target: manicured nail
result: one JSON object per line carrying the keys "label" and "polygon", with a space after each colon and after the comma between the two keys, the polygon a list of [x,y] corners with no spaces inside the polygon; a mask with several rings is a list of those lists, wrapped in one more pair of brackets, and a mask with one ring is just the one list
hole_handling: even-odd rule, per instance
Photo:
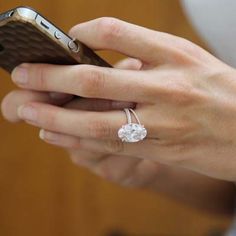
{"label": "manicured nail", "polygon": [[41,129],[39,133],[39,135],[40,139],[52,142],[56,142],[59,138],[60,135],[59,134],[48,131],[46,131],[43,129]]}
{"label": "manicured nail", "polygon": [[37,120],[37,113],[36,109],[31,106],[27,106],[23,105],[19,107],[17,111],[17,113],[19,117],[20,118],[26,120],[28,120],[34,122]]}
{"label": "manicured nail", "polygon": [[17,83],[18,84],[23,85],[27,84],[28,80],[28,70],[26,65],[22,65],[17,67],[13,70],[13,71],[11,75],[12,77],[13,82]]}
{"label": "manicured nail", "polygon": [[44,140],[45,138],[45,132],[42,128],[39,133],[39,135],[40,139]]}

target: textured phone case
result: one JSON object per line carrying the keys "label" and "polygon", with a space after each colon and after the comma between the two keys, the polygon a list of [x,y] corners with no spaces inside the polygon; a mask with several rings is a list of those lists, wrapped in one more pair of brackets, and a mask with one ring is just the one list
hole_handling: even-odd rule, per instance
{"label": "textured phone case", "polygon": [[109,67],[110,65],[102,59],[91,50],[84,45],[77,41],[80,49],[78,53],[74,53],[64,47],[51,38],[44,32],[33,22],[27,22],[21,19],[17,18],[12,18],[14,19],[9,19],[4,22],[0,22],[0,67],[10,72],[18,65],[24,62],[37,63],[64,64],[62,65],[85,64],[90,64]]}

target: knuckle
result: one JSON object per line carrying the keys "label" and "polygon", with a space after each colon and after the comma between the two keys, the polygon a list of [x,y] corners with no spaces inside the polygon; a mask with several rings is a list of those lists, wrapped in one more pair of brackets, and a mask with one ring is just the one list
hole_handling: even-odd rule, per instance
{"label": "knuckle", "polygon": [[54,130],[58,129],[58,123],[57,118],[61,116],[57,114],[59,113],[54,109],[52,109],[48,107],[49,108],[45,108],[42,110],[38,110],[38,123],[44,128],[51,129],[49,130]]}
{"label": "knuckle", "polygon": [[187,105],[192,102],[192,97],[188,90],[186,88],[180,87],[179,86],[174,88],[173,89],[171,94],[173,95],[171,97],[174,102],[179,105],[183,105],[183,106]]}
{"label": "knuckle", "polygon": [[203,49],[197,45],[186,39],[177,37],[178,42],[177,43],[178,47],[177,48],[172,46],[173,58],[173,60],[177,63],[181,65],[187,65],[191,66],[199,63],[199,61],[202,65],[202,60],[204,60],[205,62],[206,57],[206,53],[204,49]]}
{"label": "knuckle", "polygon": [[96,68],[88,69],[84,68],[86,71],[86,73],[82,73],[85,75],[83,81],[80,81],[80,85],[79,85],[81,92],[81,93],[83,96],[92,97],[96,95],[98,95],[102,92],[105,85],[105,73],[102,71]]}
{"label": "knuckle", "polygon": [[99,139],[100,138],[107,138],[111,137],[111,128],[107,121],[94,121],[89,124],[89,133],[90,137]]}
{"label": "knuckle", "polygon": [[99,165],[94,169],[94,173],[101,177],[102,178],[108,181],[114,182],[114,177],[110,170],[109,166],[105,163],[103,163]]}
{"label": "knuckle", "polygon": [[189,121],[187,117],[187,119],[182,117],[182,118],[179,119],[178,124],[173,124],[169,126],[166,130],[167,131],[169,136],[169,140],[172,142],[179,142],[184,140],[187,136],[191,135],[196,132],[196,131],[199,128],[197,124],[191,124],[193,123]]}
{"label": "knuckle", "polygon": [[105,151],[109,153],[119,153],[123,151],[124,147],[122,142],[118,140],[108,140],[106,143],[105,147]]}
{"label": "knuckle", "polygon": [[35,81],[35,85],[38,89],[47,90],[47,79],[45,66],[41,65],[37,65],[33,70],[33,72],[32,70],[34,76],[31,76],[34,78],[36,74],[36,79],[32,81]]}
{"label": "knuckle", "polygon": [[196,57],[203,52],[203,49],[199,47],[199,46],[184,38],[180,38],[179,43],[180,47],[184,49],[182,50],[186,52],[190,55]]}
{"label": "knuckle", "polygon": [[143,95],[142,93],[143,97],[151,98],[149,99],[155,100],[161,97],[165,98],[165,95],[163,93],[163,88],[159,87],[161,86],[154,83],[151,83],[147,84],[143,83]]}
{"label": "knuckle", "polygon": [[[177,50],[175,51],[177,52],[173,53],[173,57],[174,63],[175,63],[181,66],[185,66],[186,68],[186,66],[191,67],[195,65],[198,65],[200,61],[197,59],[197,54],[193,55],[190,54],[190,52],[181,50]],[[194,54],[193,52],[192,54]],[[199,55],[199,52],[198,53]]]}
{"label": "knuckle", "polygon": [[120,29],[122,29],[121,25],[120,20],[116,19],[117,18],[107,17],[101,17],[98,23],[98,33],[99,31],[101,35],[101,39],[106,42],[108,42],[119,39],[122,33],[121,34],[122,30]]}
{"label": "knuckle", "polygon": [[163,99],[173,104],[181,106],[185,106],[193,104],[196,100],[197,97],[199,97],[199,95],[197,91],[190,83],[185,81],[182,79],[179,80],[179,82],[177,77],[175,80],[170,80],[170,82],[162,88],[157,88],[157,90],[159,89],[160,95],[161,93]]}
{"label": "knuckle", "polygon": [[170,139],[172,140],[161,140],[158,142],[158,146],[162,149],[163,153],[167,153],[166,154],[164,158],[161,157],[162,161],[164,161],[164,163],[168,164],[180,165],[180,166],[184,164],[190,157],[189,152],[193,147],[187,142],[182,141],[178,140],[174,140]]}
{"label": "knuckle", "polygon": [[186,51],[184,51],[180,49],[172,49],[172,56],[173,54],[172,58],[173,62],[180,65],[189,65],[189,64],[191,65],[193,60],[192,59],[190,56],[190,55],[187,54]]}

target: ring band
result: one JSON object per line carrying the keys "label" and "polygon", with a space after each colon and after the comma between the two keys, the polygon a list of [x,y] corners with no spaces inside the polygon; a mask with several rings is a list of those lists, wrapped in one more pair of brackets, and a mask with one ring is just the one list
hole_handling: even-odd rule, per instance
{"label": "ring band", "polygon": [[[138,142],[144,139],[147,135],[147,131],[145,127],[141,124],[139,119],[137,115],[133,109],[129,108],[125,108],[124,111],[126,115],[128,123],[122,126],[118,131],[118,136],[123,142],[127,142],[131,143],[134,142]],[[132,118],[131,113],[133,114],[137,122],[138,123],[132,123]]]}

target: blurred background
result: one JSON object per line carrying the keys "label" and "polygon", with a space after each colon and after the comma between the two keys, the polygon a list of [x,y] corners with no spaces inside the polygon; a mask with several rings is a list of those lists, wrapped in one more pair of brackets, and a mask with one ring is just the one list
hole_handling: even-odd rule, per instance
{"label": "blurred background", "polygon": [[[216,215],[210,215],[205,212],[197,210],[159,194],[141,190],[126,189],[101,179],[95,176],[84,169],[73,165],[64,151],[46,144],[39,140],[37,129],[21,124],[11,124],[5,121],[1,115],[0,123],[0,236],[72,236],[77,235],[88,236],[202,236],[220,235],[230,222],[229,218]],[[5,11],[20,5],[27,5],[36,9],[67,32],[74,24],[103,16],[113,16],[146,27],[167,32],[184,37],[200,45],[205,47],[185,17],[178,0],[121,0],[117,1],[105,0],[52,0],[48,1],[28,0],[23,1],[9,0],[0,2],[0,11]],[[0,99],[14,87],[7,72],[0,71],[1,84]],[[104,52],[100,54],[112,64],[123,57],[113,53]]]}

